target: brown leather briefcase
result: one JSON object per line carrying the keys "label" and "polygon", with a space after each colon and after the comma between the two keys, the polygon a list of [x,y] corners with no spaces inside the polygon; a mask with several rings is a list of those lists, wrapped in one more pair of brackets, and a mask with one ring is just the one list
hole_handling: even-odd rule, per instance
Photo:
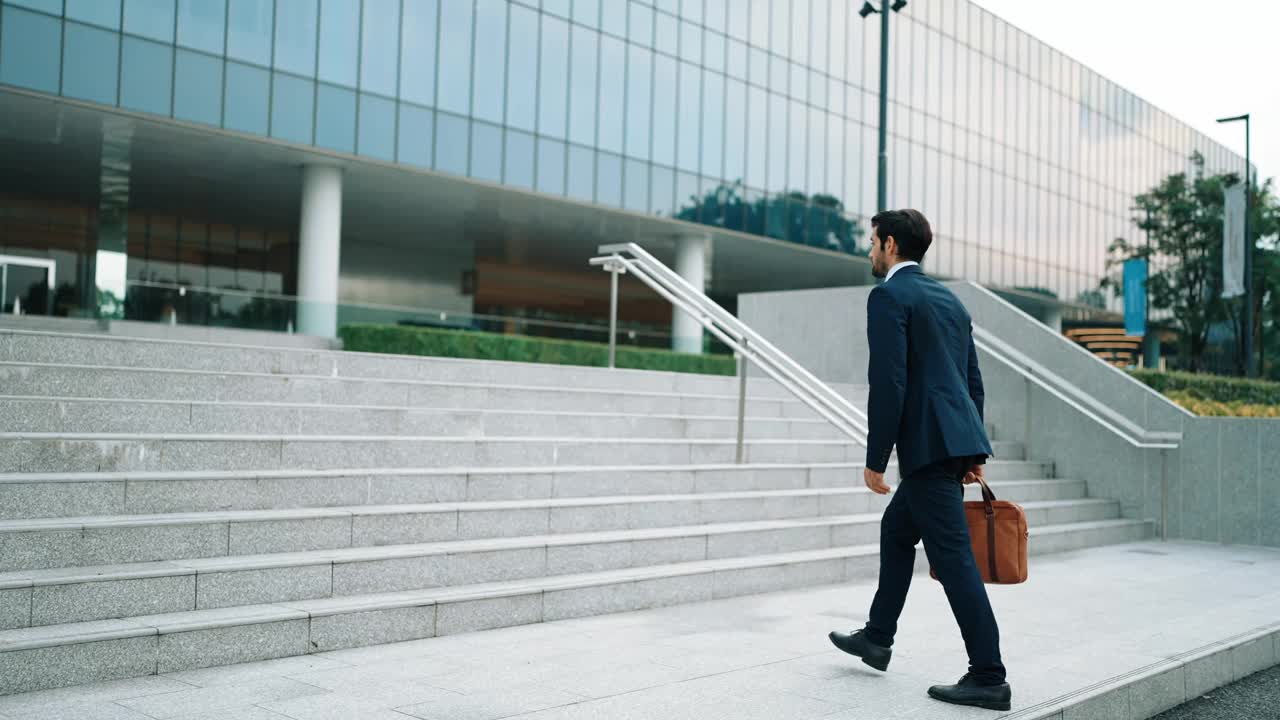
{"label": "brown leather briefcase", "polygon": [[[1028,529],[1025,513],[1018,504],[1007,501],[999,501],[984,480],[980,479],[983,500],[964,502],[964,509],[969,530],[975,560],[984,583],[995,584],[1016,584],[1026,581],[1028,573],[1027,551]],[[932,567],[929,572],[933,578],[938,579]]]}

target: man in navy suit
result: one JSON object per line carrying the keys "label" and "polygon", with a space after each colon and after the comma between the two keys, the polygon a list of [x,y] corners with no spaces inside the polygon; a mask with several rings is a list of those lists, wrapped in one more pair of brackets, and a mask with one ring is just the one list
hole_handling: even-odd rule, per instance
{"label": "man in navy suit", "polygon": [[926,554],[943,587],[962,634],[969,657],[969,672],[955,685],[930,687],[929,696],[946,702],[1008,711],[1011,694],[1000,655],[997,624],[972,553],[963,506],[963,484],[982,478],[985,459],[993,454],[982,418],[984,394],[969,314],[951,291],[925,274],[919,265],[933,240],[929,223],[921,213],[911,209],[881,212],[872,218],[871,258],[874,274],[885,281],[871,291],[868,301],[869,378],[869,426],[864,482],[876,494],[891,493],[884,477],[895,444],[901,481],[882,518],[879,585],[865,627],[852,633],[832,632],[829,637],[836,646],[882,672],[887,669],[897,625],[914,572],[915,544],[923,539]]}

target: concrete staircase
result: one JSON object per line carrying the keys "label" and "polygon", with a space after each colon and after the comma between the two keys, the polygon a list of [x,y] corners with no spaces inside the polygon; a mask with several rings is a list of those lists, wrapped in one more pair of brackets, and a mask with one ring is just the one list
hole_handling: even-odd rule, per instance
{"label": "concrete staircase", "polygon": [[[880,498],[861,486],[861,451],[772,382],[751,381],[745,464],[733,465],[737,379],[664,373],[387,356],[0,330],[0,694],[834,582],[876,574]],[[1083,480],[1054,478],[1051,465],[1024,459],[1019,444],[999,442],[988,474],[999,496],[1024,503],[1032,529],[1032,552],[1053,552],[1150,537],[1149,522],[1121,519],[1117,502],[1089,497]],[[866,388],[844,389],[858,402]]]}

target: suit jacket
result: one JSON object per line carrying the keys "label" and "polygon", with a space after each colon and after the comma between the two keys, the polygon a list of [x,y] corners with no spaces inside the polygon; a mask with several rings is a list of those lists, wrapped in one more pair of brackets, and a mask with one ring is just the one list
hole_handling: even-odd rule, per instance
{"label": "suit jacket", "polygon": [[896,443],[901,477],[906,477],[925,466],[951,458],[974,457],[980,462],[993,454],[983,423],[984,390],[973,339],[971,317],[955,295],[916,266],[901,267],[889,281],[873,289],[868,299],[869,381],[869,427],[866,464],[873,471],[884,472]]}

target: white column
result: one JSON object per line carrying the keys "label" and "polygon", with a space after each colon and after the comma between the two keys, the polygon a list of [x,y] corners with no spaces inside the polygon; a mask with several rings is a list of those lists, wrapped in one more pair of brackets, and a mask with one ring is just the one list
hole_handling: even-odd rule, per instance
{"label": "white column", "polygon": [[327,337],[336,337],[341,227],[342,192],[341,168],[325,165],[308,165],[303,167],[299,247],[298,292],[300,302],[297,312],[299,333]]}
{"label": "white column", "polygon": [[[704,235],[685,235],[676,238],[676,254],[675,271],[683,278],[699,290],[706,291],[706,266],[708,255],[709,238]],[[703,328],[695,318],[680,310],[673,308],[672,333],[672,348],[678,352],[701,353],[703,348]]]}
{"label": "white column", "polygon": [[1056,305],[1048,305],[1045,310],[1043,322],[1052,329],[1060,333],[1062,332],[1062,315],[1061,308]]}

